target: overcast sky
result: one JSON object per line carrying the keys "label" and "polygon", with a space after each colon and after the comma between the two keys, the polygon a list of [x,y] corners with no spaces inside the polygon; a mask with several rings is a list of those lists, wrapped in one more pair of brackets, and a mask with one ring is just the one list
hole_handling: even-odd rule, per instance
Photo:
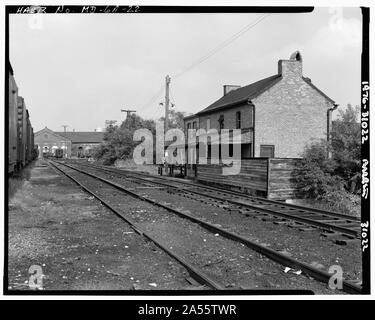
{"label": "overcast sky", "polygon": [[[10,57],[19,91],[29,109],[35,132],[46,126],[55,131],[63,131],[62,124],[70,125],[67,130],[90,131],[103,126],[105,119],[122,121],[126,115],[120,112],[120,108],[133,109],[142,117],[155,119],[163,115],[163,108],[158,104],[164,100],[162,88],[167,74],[171,75],[171,97],[177,111],[194,113],[208,106],[222,95],[224,84],[246,85],[277,73],[277,60],[289,58],[292,52],[299,50],[302,55],[304,76],[310,77],[316,86],[341,105],[360,104],[361,11],[356,8],[344,8],[341,15],[326,8],[320,8],[309,14],[272,14],[226,47],[199,65],[177,78],[173,77],[263,14],[107,14],[65,14],[43,15],[40,23],[30,20],[30,15],[11,15],[10,20]],[[148,104],[158,91],[160,95],[150,104]]]}

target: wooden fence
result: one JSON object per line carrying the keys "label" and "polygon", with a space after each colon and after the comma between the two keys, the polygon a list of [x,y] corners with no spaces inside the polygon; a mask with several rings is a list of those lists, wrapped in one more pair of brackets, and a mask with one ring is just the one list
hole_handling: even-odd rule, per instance
{"label": "wooden fence", "polygon": [[269,160],[269,180],[267,197],[270,199],[289,199],[298,198],[300,195],[300,193],[296,187],[296,179],[298,175],[298,169],[301,159],[280,159],[274,158]]}
{"label": "wooden fence", "polygon": [[298,191],[295,186],[296,176],[298,173],[298,165],[301,159],[294,159],[274,158],[270,159],[264,158],[254,158],[252,159],[243,159],[241,162],[241,168],[239,174],[233,175],[223,175],[223,165],[219,164],[215,165],[211,164],[198,164],[196,178],[200,182],[223,186],[230,189],[237,190],[250,194],[264,196],[270,199],[275,199],[284,200],[298,197]]}

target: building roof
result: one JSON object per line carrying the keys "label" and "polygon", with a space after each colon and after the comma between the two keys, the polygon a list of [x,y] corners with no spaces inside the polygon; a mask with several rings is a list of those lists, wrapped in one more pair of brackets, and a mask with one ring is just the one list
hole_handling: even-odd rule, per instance
{"label": "building roof", "polygon": [[35,138],[36,137],[45,133],[47,133],[59,138],[59,139],[63,140],[66,138],[62,136],[57,133],[46,127],[34,133]]}
{"label": "building roof", "polygon": [[260,94],[280,80],[282,76],[278,74],[258,81],[251,84],[232,91],[222,97],[203,110],[196,114],[199,115],[213,111],[221,108],[231,106],[243,102],[247,101],[250,99],[254,98]]}
{"label": "building roof", "polygon": [[104,138],[104,132],[78,132],[74,131],[76,132],[54,132],[57,134],[64,137],[69,140],[73,143],[99,143],[103,142]]}
{"label": "building roof", "polygon": [[312,84],[311,79],[306,77],[302,77],[303,80],[307,83],[314,89],[320,93],[322,95],[329,101],[334,104],[335,104],[335,101],[333,100],[324,93],[314,85]]}
{"label": "building roof", "polygon": [[[236,105],[240,103],[246,102],[258,96],[266,90],[271,87],[283,78],[281,74],[277,74],[258,81],[246,86],[231,91],[207,107],[196,114],[197,116],[219,110],[219,109],[228,107]],[[333,100],[320,90],[316,86],[312,84],[311,79],[306,77],[302,77],[303,80],[319,93],[327,99],[331,103],[336,104]],[[194,116],[192,114],[189,118]]]}
{"label": "building roof", "polygon": [[196,114],[192,114],[187,116],[186,116],[182,119],[186,120],[195,118],[198,116]]}

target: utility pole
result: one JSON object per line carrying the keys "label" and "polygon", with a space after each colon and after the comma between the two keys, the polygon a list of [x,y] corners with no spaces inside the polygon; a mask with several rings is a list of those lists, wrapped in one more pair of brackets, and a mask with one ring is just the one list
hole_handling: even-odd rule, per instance
{"label": "utility pole", "polygon": [[166,77],[165,98],[165,133],[167,132],[169,125],[169,87],[171,79],[168,74]]}
{"label": "utility pole", "polygon": [[[125,122],[131,115],[131,113],[135,113],[137,111],[133,110],[129,110],[121,109],[121,112],[126,112],[126,117]],[[130,122],[127,123],[129,124],[127,124],[130,129]]]}
{"label": "utility pole", "polygon": [[130,115],[131,117],[131,113],[136,113],[136,110],[127,110],[121,109],[121,112],[126,112],[126,120]]}

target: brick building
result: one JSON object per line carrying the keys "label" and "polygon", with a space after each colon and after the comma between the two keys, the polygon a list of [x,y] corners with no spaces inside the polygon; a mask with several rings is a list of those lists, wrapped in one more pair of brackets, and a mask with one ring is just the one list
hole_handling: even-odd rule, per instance
{"label": "brick building", "polygon": [[96,146],[103,142],[104,136],[104,132],[55,132],[45,127],[45,128],[35,133],[35,143],[38,147],[39,157],[41,157],[45,154],[49,154],[54,153],[56,149],[63,149],[65,157],[78,157],[89,156],[92,149]]}
{"label": "brick building", "polygon": [[244,87],[236,86],[224,86],[224,95],[219,99],[204,109],[194,115],[184,118],[185,131],[190,128],[217,129],[220,133],[220,129],[241,129],[241,150],[242,158],[264,157],[273,158],[297,158],[302,156],[305,146],[314,141],[321,139],[329,139],[331,124],[332,111],[338,106],[331,99],[314,85],[309,78],[304,77],[302,71],[302,55],[297,51],[291,55],[290,60],[279,60],[277,74],[258,81]]}

